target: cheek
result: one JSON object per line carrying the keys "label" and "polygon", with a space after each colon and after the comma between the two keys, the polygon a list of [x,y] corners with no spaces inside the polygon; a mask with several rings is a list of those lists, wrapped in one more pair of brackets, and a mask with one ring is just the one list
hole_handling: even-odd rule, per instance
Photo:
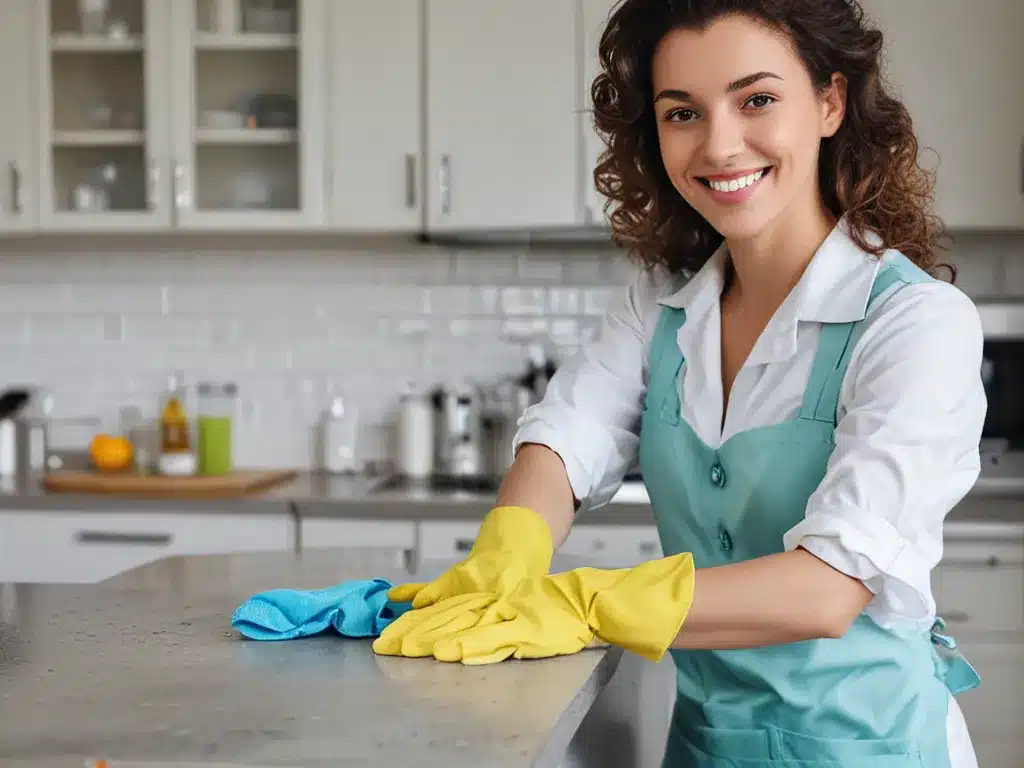
{"label": "cheek", "polygon": [[674,130],[671,128],[659,129],[659,140],[661,157],[665,168],[671,180],[678,186],[686,183],[686,175],[693,158],[695,142],[692,136],[678,130]]}
{"label": "cheek", "polygon": [[780,115],[760,122],[750,143],[756,147],[759,153],[783,166],[784,171],[788,165],[795,170],[802,171],[815,163],[819,139],[813,117],[808,117],[802,115]]}

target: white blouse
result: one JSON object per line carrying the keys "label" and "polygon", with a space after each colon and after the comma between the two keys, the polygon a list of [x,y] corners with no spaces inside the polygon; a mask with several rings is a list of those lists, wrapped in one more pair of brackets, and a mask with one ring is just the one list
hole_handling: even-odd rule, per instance
{"label": "white blouse", "polygon": [[866,611],[878,624],[930,627],[936,614],[929,573],[941,558],[943,519],[972,487],[980,471],[979,443],[987,404],[981,376],[983,338],[979,315],[971,300],[955,287],[939,280],[891,287],[864,314],[879,262],[856,246],[840,223],[823,243],[798,283],[767,325],[735,380],[722,427],[723,395],[720,362],[720,299],[727,255],[723,246],[688,282],[659,270],[641,270],[607,311],[599,337],[558,368],[542,401],[523,413],[515,443],[531,442],[547,445],[563,459],[571,485],[583,511],[607,504],[637,461],[641,407],[648,381],[648,350],[662,305],[686,308],[686,321],[677,338],[686,363],[681,389],[681,415],[707,445],[714,449],[736,433],[794,418],[799,411],[822,323],[864,320],[866,328],[852,355],[840,392],[835,444],[824,479],[808,501],[804,519],[784,535],[785,549],[802,546],[846,575],[862,580],[875,596]]}

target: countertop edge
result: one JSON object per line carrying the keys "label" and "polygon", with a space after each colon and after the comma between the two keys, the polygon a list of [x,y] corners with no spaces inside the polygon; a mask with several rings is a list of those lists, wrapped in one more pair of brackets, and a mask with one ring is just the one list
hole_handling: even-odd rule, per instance
{"label": "countertop edge", "polygon": [[564,763],[570,745],[585,719],[594,706],[598,698],[613,678],[624,655],[623,648],[609,647],[602,650],[603,656],[574,698],[560,716],[551,730],[550,735],[543,748],[532,763],[533,768],[560,768]]}

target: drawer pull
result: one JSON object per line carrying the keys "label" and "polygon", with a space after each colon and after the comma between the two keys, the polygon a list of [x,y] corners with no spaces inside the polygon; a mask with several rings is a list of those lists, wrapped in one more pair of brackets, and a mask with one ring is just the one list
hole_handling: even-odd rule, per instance
{"label": "drawer pull", "polygon": [[997,556],[993,555],[986,558],[972,559],[960,559],[952,558],[940,560],[939,567],[980,568],[987,568],[991,569],[998,568],[1004,565],[1003,561]]}
{"label": "drawer pull", "polygon": [[657,549],[657,544],[653,542],[643,542],[639,544],[638,548],[641,554],[650,555],[655,553]]}
{"label": "drawer pull", "polygon": [[471,550],[474,543],[474,539],[464,538],[457,538],[455,541],[455,550],[461,552],[468,552]]}
{"label": "drawer pull", "polygon": [[172,533],[138,533],[107,531],[90,531],[84,530],[78,532],[75,536],[76,541],[83,544],[110,544],[156,546],[168,546],[172,540]]}
{"label": "drawer pull", "polygon": [[970,620],[970,615],[964,611],[955,610],[948,612],[938,612],[938,615],[948,623],[955,623],[959,624],[968,623]]}

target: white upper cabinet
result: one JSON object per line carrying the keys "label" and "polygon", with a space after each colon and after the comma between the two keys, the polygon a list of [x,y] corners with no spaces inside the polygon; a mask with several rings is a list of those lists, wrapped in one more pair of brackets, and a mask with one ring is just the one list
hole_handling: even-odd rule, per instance
{"label": "white upper cabinet", "polygon": [[427,0],[426,194],[428,203],[427,227],[435,231],[558,227],[579,224],[581,172],[576,0]]}
{"label": "white upper cabinet", "polygon": [[422,96],[423,30],[420,0],[388,0],[384,3],[361,0],[329,0],[328,81],[330,85],[327,156],[329,188],[327,226],[335,230],[410,232],[422,229],[424,215],[422,173]]}
{"label": "white upper cabinet", "polygon": [[172,9],[172,87],[173,191],[177,225],[186,229],[268,230],[318,226],[323,223],[324,197],[325,66],[325,0],[297,0],[269,3],[240,3],[235,0],[176,0],[163,4]]}
{"label": "white upper cabinet", "polygon": [[887,72],[912,114],[922,150],[922,165],[937,169],[936,209],[949,228],[981,229],[1024,228],[1024,88],[1020,87],[1024,67],[1024,46],[1020,43],[1024,27],[1024,2],[1020,0],[982,0],[972,3],[955,0],[865,0],[864,8],[878,23],[886,39]]}
{"label": "white upper cabinet", "polygon": [[33,80],[30,73],[34,70],[34,17],[31,4],[26,0],[5,0],[3,22],[0,26],[0,101],[7,106],[7,112],[0,124],[0,233],[26,231],[36,226],[37,201],[33,187],[36,177],[34,114],[36,98]]}
{"label": "white upper cabinet", "polygon": [[38,96],[39,136],[38,150],[40,226],[49,230],[166,228],[172,223],[167,175],[170,125],[167,100],[169,4],[160,0],[119,0],[110,3],[107,12],[95,15],[81,14],[77,0],[40,0],[34,4],[39,78]]}
{"label": "white upper cabinet", "polygon": [[593,126],[593,105],[591,95],[592,84],[599,72],[598,50],[600,39],[611,12],[619,0],[581,0],[583,49],[584,54],[581,102],[584,106],[583,115],[583,144],[585,160],[583,184],[584,223],[608,225],[608,219],[603,209],[607,199],[596,190],[593,176],[599,157],[605,146]]}

